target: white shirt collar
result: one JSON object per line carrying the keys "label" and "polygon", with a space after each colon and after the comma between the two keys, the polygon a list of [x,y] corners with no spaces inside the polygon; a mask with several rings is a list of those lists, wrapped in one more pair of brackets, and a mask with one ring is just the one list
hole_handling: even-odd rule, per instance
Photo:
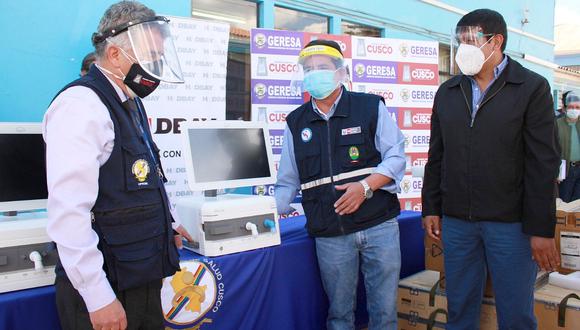
{"label": "white shirt collar", "polygon": [[107,79],[117,93],[122,103],[123,102],[125,101],[129,98],[127,96],[119,86],[110,78],[109,77],[106,72],[104,72],[100,66],[96,64],[95,65]]}

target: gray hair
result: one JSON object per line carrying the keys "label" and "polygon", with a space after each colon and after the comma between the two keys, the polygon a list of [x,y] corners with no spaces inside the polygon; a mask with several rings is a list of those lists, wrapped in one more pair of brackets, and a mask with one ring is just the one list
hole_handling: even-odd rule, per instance
{"label": "gray hair", "polygon": [[[133,20],[138,20],[156,15],[153,10],[138,2],[134,1],[121,1],[110,6],[103,15],[98,26],[97,32],[102,33]],[[126,32],[126,31],[107,39],[111,43],[104,41],[95,45],[95,51],[98,59],[104,56],[106,50],[110,45],[112,43],[126,50],[131,48],[130,42]]]}

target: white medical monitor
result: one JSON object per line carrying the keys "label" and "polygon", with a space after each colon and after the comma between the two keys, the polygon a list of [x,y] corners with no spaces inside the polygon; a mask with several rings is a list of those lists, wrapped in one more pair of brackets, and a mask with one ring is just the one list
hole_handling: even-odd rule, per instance
{"label": "white medical monitor", "polygon": [[46,208],[46,201],[48,196],[46,175],[45,146],[42,136],[40,123],[0,123],[0,212],[33,210]]}
{"label": "white medical monitor", "polygon": [[203,122],[194,122],[183,126],[182,131],[184,142],[183,154],[186,166],[189,187],[193,191],[198,191],[242,187],[271,184],[275,182],[275,171],[268,131],[266,124],[262,122],[232,121],[207,121]]}

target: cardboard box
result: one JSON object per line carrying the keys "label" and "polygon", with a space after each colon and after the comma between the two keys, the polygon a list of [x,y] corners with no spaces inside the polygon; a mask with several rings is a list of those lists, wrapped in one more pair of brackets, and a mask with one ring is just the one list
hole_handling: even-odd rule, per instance
{"label": "cardboard box", "polygon": [[561,261],[561,265],[558,267],[558,271],[563,274],[568,274],[572,272],[580,270],[580,228],[561,227],[556,229],[555,239],[557,248],[560,253]]}
{"label": "cardboard box", "polygon": [[558,270],[560,273],[565,274],[580,270],[580,212],[574,212],[566,213],[562,211],[557,211],[557,224],[555,234],[555,242],[561,258],[561,264]]}
{"label": "cardboard box", "polygon": [[560,210],[557,210],[556,213],[556,226],[566,226],[567,224],[568,213],[564,211]]}
{"label": "cardboard box", "polygon": [[[439,272],[441,275],[440,279],[442,279],[440,284],[441,288],[445,289],[444,270],[444,256],[443,241],[436,241],[427,235],[426,234],[424,239],[425,251],[425,269]],[[490,275],[488,273],[484,295],[484,296],[489,297],[493,297],[493,291],[491,283]]]}
{"label": "cardboard box", "polygon": [[[447,319],[447,301],[445,292],[439,285],[440,273],[433,271],[427,270],[405,278],[399,282],[398,297],[398,329],[444,329]],[[493,299],[484,299],[482,303],[480,326],[482,330],[486,330],[497,329],[495,306]]]}
{"label": "cardboard box", "polygon": [[443,246],[442,241],[436,241],[427,235],[425,235],[424,243],[425,247],[425,269],[440,272],[444,272],[443,250]]}
{"label": "cardboard box", "polygon": [[548,284],[536,290],[535,295],[535,313],[538,323],[538,329],[557,329],[565,330],[580,329],[580,291],[573,291]]}

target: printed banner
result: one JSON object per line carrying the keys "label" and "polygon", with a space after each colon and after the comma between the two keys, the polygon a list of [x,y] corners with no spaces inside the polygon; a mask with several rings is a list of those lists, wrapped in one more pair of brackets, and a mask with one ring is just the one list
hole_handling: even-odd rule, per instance
{"label": "printed banner", "polygon": [[187,185],[187,178],[181,150],[182,140],[180,135],[182,124],[193,121],[216,120],[225,120],[225,103],[227,62],[227,54],[229,38],[229,24],[178,17],[170,17],[170,28],[185,80],[185,84],[170,84],[162,83],[154,93],[143,100],[147,111],[154,139],[161,151],[162,163],[167,177],[169,181],[166,185],[169,197],[184,197],[192,194]]}
{"label": "printed banner", "polygon": [[[291,86],[291,82],[296,78],[298,54],[307,43],[316,39],[328,39],[336,41],[341,46],[350,80],[344,85],[352,91],[375,94],[384,98],[390,115],[405,134],[405,147],[407,163],[405,177],[402,182],[400,195],[402,210],[421,210],[420,193],[422,185],[422,178],[412,178],[412,167],[425,165],[427,157],[432,104],[439,82],[439,51],[437,42],[322,34],[262,29],[252,29],[251,36],[252,120],[267,122],[270,128],[271,142],[277,170],[283,143],[283,134],[286,117],[290,112],[309,99],[308,94]],[[254,189],[255,194],[273,194],[273,188],[261,186]],[[302,212],[302,208],[297,208],[297,212]]]}

